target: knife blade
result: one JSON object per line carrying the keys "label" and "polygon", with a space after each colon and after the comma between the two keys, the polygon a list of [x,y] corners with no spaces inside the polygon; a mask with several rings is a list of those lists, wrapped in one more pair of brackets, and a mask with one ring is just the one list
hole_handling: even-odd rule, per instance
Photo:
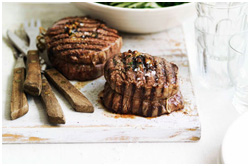
{"label": "knife blade", "polygon": [[7,32],[8,39],[9,38],[15,47],[17,47],[20,52],[23,53],[24,56],[26,56],[28,51],[28,47],[26,46],[24,41],[21,39],[15,34],[9,30]]}

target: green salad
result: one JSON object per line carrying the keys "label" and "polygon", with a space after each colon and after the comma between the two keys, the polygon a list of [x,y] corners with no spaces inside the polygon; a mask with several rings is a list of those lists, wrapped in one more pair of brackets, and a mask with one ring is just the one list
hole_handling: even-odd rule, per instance
{"label": "green salad", "polygon": [[179,5],[184,3],[188,3],[186,2],[96,2],[98,3],[107,5],[116,7],[129,8],[161,8],[166,7]]}

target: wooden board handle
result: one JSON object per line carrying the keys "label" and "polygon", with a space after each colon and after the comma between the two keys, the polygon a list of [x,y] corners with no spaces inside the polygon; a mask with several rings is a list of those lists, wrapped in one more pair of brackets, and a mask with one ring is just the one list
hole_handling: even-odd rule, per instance
{"label": "wooden board handle", "polygon": [[90,113],[94,112],[94,108],[91,102],[74,86],[60,73],[55,69],[50,69],[45,71],[45,74],[48,80],[52,82],[56,88],[60,91],[69,102],[74,109],[79,112],[85,112]]}
{"label": "wooden board handle", "polygon": [[13,120],[18,118],[26,114],[27,113],[29,108],[26,96],[23,90],[23,85],[25,73],[25,69],[23,68],[18,68],[14,69],[14,75],[12,83],[12,87],[11,102],[11,119]]}
{"label": "wooden board handle", "polygon": [[49,84],[45,77],[43,78],[42,79],[42,87],[41,98],[44,104],[48,117],[50,123],[57,124],[65,124],[65,118],[61,107],[58,101]]}
{"label": "wooden board handle", "polygon": [[39,96],[41,92],[42,86],[41,76],[41,72],[39,58],[38,51],[34,50],[30,50],[32,51],[28,51],[27,60],[27,72],[26,79],[24,83],[24,91],[33,96]]}

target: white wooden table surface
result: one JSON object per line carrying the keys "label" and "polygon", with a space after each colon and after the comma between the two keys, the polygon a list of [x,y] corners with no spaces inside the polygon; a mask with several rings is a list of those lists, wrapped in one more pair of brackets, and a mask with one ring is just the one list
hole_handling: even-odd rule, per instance
{"label": "white wooden table surface", "polygon": [[[3,144],[3,162],[6,163],[90,163],[94,162],[101,163],[145,163],[216,163],[219,153],[221,143],[226,130],[233,120],[237,118],[238,114],[231,104],[232,89],[220,91],[213,91],[208,89],[204,89],[197,81],[194,80],[196,100],[198,106],[202,128],[201,139],[198,143],[113,143],[97,144],[93,143],[89,144]],[[6,30],[15,25],[17,29],[23,20],[34,18],[40,18],[44,21],[49,20],[56,20],[65,16],[76,15],[83,14],[79,10],[69,4],[25,4],[3,3],[3,44],[2,55],[5,56],[12,54],[4,42],[6,39]],[[185,39],[192,72],[195,65],[194,61],[195,55],[194,44],[192,40],[193,35],[191,26],[184,26]],[[2,108],[3,112],[6,108],[6,99],[3,93]],[[8,64],[13,64],[14,58],[12,62],[2,62],[3,71]],[[3,87],[11,81],[4,79],[2,81]],[[181,49],[175,51],[186,51],[185,44]],[[3,78],[8,74],[3,72]],[[192,78],[196,80],[195,73]],[[51,154],[58,154],[53,156]]]}

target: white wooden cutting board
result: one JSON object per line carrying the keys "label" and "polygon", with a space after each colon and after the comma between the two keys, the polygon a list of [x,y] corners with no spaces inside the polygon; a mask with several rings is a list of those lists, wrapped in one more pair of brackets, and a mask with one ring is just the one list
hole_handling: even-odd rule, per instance
{"label": "white wooden cutting board", "polygon": [[[4,97],[3,110],[3,126],[2,135],[3,143],[68,143],[91,142],[194,142],[199,140],[201,135],[201,130],[193,88],[190,78],[189,68],[181,26],[167,31],[158,34],[140,35],[122,34],[124,43],[122,51],[133,50],[137,50],[141,52],[146,52],[156,56],[160,56],[165,58],[169,61],[176,63],[179,67],[180,86],[185,102],[185,108],[181,111],[155,118],[147,118],[129,115],[119,115],[108,112],[101,104],[98,95],[103,89],[105,81],[104,76],[92,81],[84,82],[71,81],[93,104],[95,108],[94,113],[83,113],[75,112],[61,95],[53,88],[62,107],[66,118],[66,125],[53,126],[49,124],[45,111],[38,97],[28,97],[29,107],[29,112],[24,116],[15,120],[10,120],[10,101],[12,73],[13,64],[9,64],[9,70],[4,69],[3,79],[8,79],[8,83],[3,88]],[[2,57],[4,62],[13,62],[13,58],[10,55]]]}

